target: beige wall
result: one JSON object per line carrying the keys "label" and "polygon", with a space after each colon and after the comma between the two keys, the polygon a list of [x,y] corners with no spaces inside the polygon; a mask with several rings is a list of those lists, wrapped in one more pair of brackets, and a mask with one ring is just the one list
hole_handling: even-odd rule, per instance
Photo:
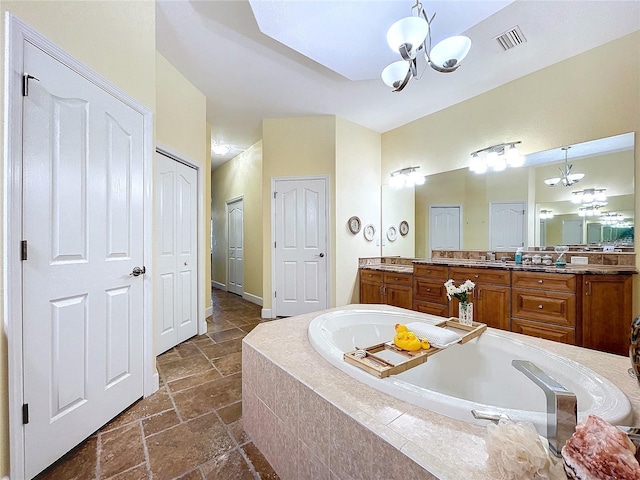
{"label": "beige wall", "polygon": [[[272,307],[271,256],[271,182],[273,178],[279,177],[319,175],[329,175],[328,189],[330,204],[329,221],[335,223],[335,189],[333,184],[335,175],[336,137],[336,116],[319,116],[281,119],[267,119],[263,121],[263,166],[262,189],[263,268],[263,302],[265,310]],[[330,305],[335,305],[335,255],[331,255],[331,275],[333,288]],[[331,244],[331,252],[335,252],[335,235],[330,234]]]}
{"label": "beige wall", "polygon": [[336,118],[335,188],[336,194],[336,211],[334,224],[335,232],[335,246],[334,255],[336,268],[335,283],[335,307],[357,302],[359,298],[358,265],[358,257],[377,256],[380,251],[375,241],[370,242],[365,239],[361,230],[356,236],[347,229],[347,222],[350,217],[355,215],[359,217],[363,227],[369,223],[373,223],[379,233],[380,191],[377,187],[380,183],[380,134],[340,118]]}
{"label": "beige wall", "polygon": [[210,256],[210,206],[211,190],[210,181],[211,161],[206,118],[206,97],[161,55],[156,52],[156,112],[155,119],[156,141],[196,163],[199,168],[198,175],[203,176],[204,186],[202,197],[204,202],[202,235],[199,241],[204,247],[204,264],[200,267],[205,268],[204,295],[205,309],[211,305]]}
{"label": "beige wall", "polygon": [[263,227],[262,218],[263,214],[262,149],[262,141],[259,141],[244,152],[215,170],[211,175],[211,198],[214,239],[212,280],[221,284],[227,284],[227,227],[226,204],[228,200],[243,196],[244,244],[244,292],[259,298],[263,298]]}
{"label": "beige wall", "polygon": [[[145,105],[151,109],[155,109],[155,4],[149,1],[114,2],[38,1],[9,1],[1,0],[0,7],[3,13],[9,11]],[[0,476],[9,474],[7,355],[6,332],[1,331],[0,340]],[[0,24],[0,42],[4,42],[4,19]]]}
{"label": "beige wall", "polygon": [[[635,161],[636,171],[640,162],[640,31],[514,81],[481,95],[383,134],[382,139],[382,174],[384,179],[390,171],[403,167],[405,157],[417,159],[425,174],[429,174],[467,167],[470,152],[495,144],[513,140],[522,140],[520,151],[525,154],[628,132],[636,132]],[[634,314],[640,313],[640,284],[635,276],[634,281]],[[640,211],[639,181],[635,181],[636,211]],[[482,215],[479,210],[466,210],[465,217]],[[416,215],[417,229],[425,221]],[[616,65],[616,68],[605,68],[606,65]]]}

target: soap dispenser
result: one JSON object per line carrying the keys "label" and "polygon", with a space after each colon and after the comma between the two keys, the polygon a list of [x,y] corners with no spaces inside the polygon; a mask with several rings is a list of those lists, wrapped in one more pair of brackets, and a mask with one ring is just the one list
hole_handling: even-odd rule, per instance
{"label": "soap dispenser", "polygon": [[522,264],[522,253],[523,249],[522,247],[518,247],[516,252],[515,255],[515,263],[518,265]]}

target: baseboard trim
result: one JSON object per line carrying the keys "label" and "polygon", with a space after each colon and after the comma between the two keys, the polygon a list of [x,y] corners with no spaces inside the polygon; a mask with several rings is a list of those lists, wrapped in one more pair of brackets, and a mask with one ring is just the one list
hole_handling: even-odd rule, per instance
{"label": "baseboard trim", "polygon": [[205,319],[213,315],[213,308],[214,307],[210,306],[209,307],[205,309],[205,314],[204,312]]}
{"label": "baseboard trim", "polygon": [[263,300],[262,298],[252,294],[245,292],[244,291],[242,296],[244,299],[249,301],[260,306],[263,306]]}
{"label": "baseboard trim", "polygon": [[264,318],[273,318],[272,315],[272,310],[270,309],[265,309],[263,308],[261,312],[261,317]]}
{"label": "baseboard trim", "polygon": [[225,284],[220,282],[214,281],[212,281],[212,287],[214,287],[226,291],[227,289]]}

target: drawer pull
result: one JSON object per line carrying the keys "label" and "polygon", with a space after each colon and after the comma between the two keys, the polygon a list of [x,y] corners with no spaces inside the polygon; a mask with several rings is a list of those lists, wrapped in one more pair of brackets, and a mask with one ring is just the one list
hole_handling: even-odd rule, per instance
{"label": "drawer pull", "polygon": [[429,288],[428,287],[427,292],[430,292],[431,290],[431,288]]}
{"label": "drawer pull", "polygon": [[475,275],[475,278],[479,278],[479,275]]}
{"label": "drawer pull", "polygon": [[543,305],[539,304],[541,305],[538,305],[539,310],[540,309],[543,309]]}
{"label": "drawer pull", "polygon": [[538,283],[541,284],[543,283],[543,280],[538,280]]}

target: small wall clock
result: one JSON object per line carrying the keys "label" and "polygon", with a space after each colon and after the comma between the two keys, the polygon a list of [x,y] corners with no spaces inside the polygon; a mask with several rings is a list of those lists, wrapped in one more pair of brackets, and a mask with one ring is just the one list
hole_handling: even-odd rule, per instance
{"label": "small wall clock", "polygon": [[401,235],[404,236],[408,234],[409,230],[409,226],[407,221],[402,221],[399,226],[399,230]]}
{"label": "small wall clock", "polygon": [[360,231],[361,227],[361,221],[358,216],[353,216],[349,218],[348,222],[348,226],[349,230],[352,234],[356,234]]}
{"label": "small wall clock", "polygon": [[392,242],[396,240],[397,236],[397,231],[395,227],[394,226],[390,226],[387,231],[387,236],[388,240]]}
{"label": "small wall clock", "polygon": [[374,239],[376,230],[374,225],[373,224],[369,224],[364,227],[364,229],[363,234],[365,239],[368,241],[372,241]]}

